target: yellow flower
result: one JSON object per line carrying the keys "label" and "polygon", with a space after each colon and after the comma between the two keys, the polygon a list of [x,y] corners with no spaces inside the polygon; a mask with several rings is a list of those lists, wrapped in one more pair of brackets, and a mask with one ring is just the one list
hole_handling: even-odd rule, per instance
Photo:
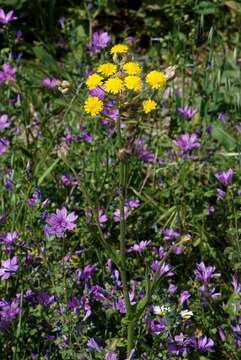
{"label": "yellow flower", "polygon": [[102,85],[103,77],[97,74],[93,74],[89,75],[89,76],[86,81],[86,84],[89,90],[93,90],[94,89],[98,86]]}
{"label": "yellow flower", "polygon": [[129,62],[123,65],[124,72],[125,71],[128,75],[139,75],[141,72],[141,68],[138,63],[133,62]]}
{"label": "yellow flower", "polygon": [[125,86],[128,88],[126,89],[137,91],[141,90],[142,87],[141,78],[137,76],[132,75],[128,75],[130,76],[125,77],[124,82],[125,80]]}
{"label": "yellow flower", "polygon": [[86,113],[91,115],[92,116],[96,116],[102,111],[103,107],[103,102],[97,97],[95,96],[91,97],[91,96],[87,98],[84,104],[84,109]]}
{"label": "yellow flower", "polygon": [[155,71],[151,71],[146,77],[146,82],[154,89],[158,89],[164,87],[165,87],[167,80],[165,74],[161,72],[154,70]]}
{"label": "yellow flower", "polygon": [[128,46],[124,44],[116,44],[118,45],[114,45],[111,49],[110,51],[111,53],[112,54],[124,54],[128,52]]}
{"label": "yellow flower", "polygon": [[105,82],[104,87],[106,92],[109,93],[117,94],[124,90],[124,84],[122,80],[117,77],[113,77],[115,78],[110,78]]}
{"label": "yellow flower", "polygon": [[101,65],[100,65],[97,70],[97,72],[101,73],[102,75],[109,76],[113,75],[117,70],[117,66],[115,64],[109,63],[105,63]]}
{"label": "yellow flower", "polygon": [[149,100],[151,99],[143,101],[143,109],[146,114],[156,109],[157,103],[153,100]]}

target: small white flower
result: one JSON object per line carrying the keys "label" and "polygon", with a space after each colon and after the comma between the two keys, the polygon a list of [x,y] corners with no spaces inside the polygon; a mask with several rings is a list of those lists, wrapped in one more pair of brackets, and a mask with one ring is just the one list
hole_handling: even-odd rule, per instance
{"label": "small white flower", "polygon": [[163,305],[161,306],[153,306],[153,310],[154,314],[163,316],[163,315],[167,314],[166,313],[171,311],[171,308],[168,306]]}
{"label": "small white flower", "polygon": [[180,313],[180,314],[182,318],[182,319],[187,320],[189,319],[194,315],[192,311],[188,310],[182,310]]}

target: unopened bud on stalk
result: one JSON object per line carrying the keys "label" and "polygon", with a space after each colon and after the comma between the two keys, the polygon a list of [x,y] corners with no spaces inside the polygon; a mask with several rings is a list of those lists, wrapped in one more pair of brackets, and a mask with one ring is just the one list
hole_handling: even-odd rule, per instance
{"label": "unopened bud on stalk", "polygon": [[130,153],[127,149],[123,148],[119,150],[117,154],[117,157],[120,161],[125,162],[127,161],[130,155]]}
{"label": "unopened bud on stalk", "polygon": [[57,80],[57,86],[59,91],[63,94],[65,94],[69,92],[71,87],[71,85],[69,81],[63,80],[64,81]]}
{"label": "unopened bud on stalk", "polygon": [[177,66],[169,66],[169,67],[165,69],[164,73],[166,77],[166,78],[168,81],[173,79],[175,78]]}

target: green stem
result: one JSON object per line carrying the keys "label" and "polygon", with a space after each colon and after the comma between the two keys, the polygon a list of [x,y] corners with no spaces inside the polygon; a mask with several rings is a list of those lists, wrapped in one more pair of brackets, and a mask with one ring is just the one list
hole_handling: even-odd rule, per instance
{"label": "green stem", "polygon": [[[124,297],[127,314],[128,321],[127,338],[127,355],[128,357],[134,346],[134,335],[135,329],[133,320],[131,320],[133,311],[131,306],[128,288],[128,284],[126,270],[126,244],[125,240],[126,234],[125,204],[126,191],[127,185],[127,166],[125,161],[120,160],[120,174],[119,172],[120,180],[119,182],[120,186],[120,194],[119,198],[120,204],[120,260],[121,264],[120,268],[121,268],[120,272],[123,289],[123,293]],[[121,131],[121,124],[119,118],[117,126],[117,130],[119,149],[120,150],[122,144]]]}

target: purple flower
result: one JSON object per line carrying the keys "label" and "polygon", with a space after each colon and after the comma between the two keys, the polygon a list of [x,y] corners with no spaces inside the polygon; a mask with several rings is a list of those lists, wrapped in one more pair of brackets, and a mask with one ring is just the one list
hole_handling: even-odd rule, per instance
{"label": "purple flower", "polygon": [[36,299],[37,303],[46,307],[48,307],[54,303],[55,301],[55,297],[54,295],[50,295],[45,291],[41,291],[38,295],[37,293]]}
{"label": "purple flower", "polygon": [[236,275],[232,275],[232,283],[231,281],[234,291],[237,293],[241,292],[241,282],[240,284]]}
{"label": "purple flower", "polygon": [[215,174],[216,179],[222,184],[225,186],[227,186],[231,184],[233,176],[233,171],[230,167],[225,173],[225,171],[221,171]]}
{"label": "purple flower", "polygon": [[42,85],[46,88],[50,89],[51,90],[55,89],[57,85],[57,80],[55,79],[46,78],[42,80]]}
{"label": "purple flower", "polygon": [[106,94],[104,90],[104,87],[100,86],[98,86],[94,89],[89,91],[89,95],[91,96],[95,96],[99,98],[101,100],[103,100]]}
{"label": "purple flower", "polygon": [[192,344],[195,349],[204,352],[210,352],[214,351],[213,349],[214,343],[212,339],[205,336],[202,336],[196,339],[194,337],[192,340]]}
{"label": "purple flower", "polygon": [[71,298],[68,303],[67,306],[71,311],[73,314],[77,314],[80,310],[81,309],[81,305],[80,300],[76,297],[75,296]]}
{"label": "purple flower", "polygon": [[75,222],[78,217],[74,212],[73,212],[69,214],[68,215],[67,210],[65,207],[61,209],[57,209],[55,214],[50,215],[47,219],[47,224],[49,225],[45,225],[45,233],[48,237],[52,235],[56,235],[59,238],[63,236],[66,231],[67,230],[72,231],[76,226]]}
{"label": "purple flower", "polygon": [[197,139],[198,137],[196,133],[193,133],[191,136],[187,133],[181,135],[180,136],[175,142],[176,146],[177,146],[183,150],[184,151],[190,151],[194,149],[198,148],[201,146],[199,142],[197,142]]}
{"label": "purple flower", "polygon": [[190,119],[196,115],[197,111],[197,110],[193,108],[188,106],[183,106],[185,107],[181,107],[177,109],[178,114],[185,119]]}
{"label": "purple flower", "polygon": [[19,306],[19,295],[18,293],[11,303],[9,303],[4,299],[0,300],[0,315],[1,321],[4,321],[8,323],[8,322],[12,320],[19,314],[21,310]]}
{"label": "purple flower", "polygon": [[9,118],[7,114],[4,114],[0,116],[0,129],[4,129],[10,127],[10,125],[11,123]]}
{"label": "purple flower", "polygon": [[169,284],[168,291],[171,295],[175,294],[177,290],[177,288],[174,284],[170,283],[172,284]]}
{"label": "purple flower", "polygon": [[226,338],[225,333],[223,329],[224,328],[219,327],[218,329],[218,333],[222,341],[224,342]]}
{"label": "purple flower", "polygon": [[88,50],[92,53],[94,54],[98,53],[101,49],[103,49],[107,47],[111,41],[111,36],[106,32],[94,32],[92,36],[91,43],[87,45]]}
{"label": "purple flower", "polygon": [[131,209],[138,208],[140,205],[140,200],[138,199],[127,199],[125,203],[126,203],[127,206]]}
{"label": "purple flower", "polygon": [[140,139],[135,145],[135,153],[139,158],[145,162],[153,162],[156,160],[156,156],[155,155],[151,150],[147,149],[146,145],[145,144],[144,139]]}
{"label": "purple flower", "polygon": [[10,258],[6,260],[2,260],[1,264],[0,273],[0,277],[2,280],[6,280],[10,278],[12,274],[13,274],[17,271],[19,267],[18,262],[18,257],[16,256],[12,257],[14,258]]}
{"label": "purple flower", "polygon": [[91,294],[96,301],[98,301],[102,302],[108,300],[107,296],[106,298],[106,293],[105,288],[104,290],[101,286],[97,285],[93,285],[95,286],[92,286],[91,290]]}
{"label": "purple flower", "polygon": [[117,355],[113,353],[107,353],[105,356],[105,360],[118,360],[117,357]]}
{"label": "purple flower", "polygon": [[220,277],[222,275],[219,273],[215,273],[216,268],[214,267],[216,266],[205,266],[204,262],[200,262],[202,263],[197,264],[197,268],[194,272],[195,275],[198,280],[204,283],[206,283],[210,282],[211,279]]}
{"label": "purple flower", "polygon": [[158,335],[166,331],[165,319],[163,317],[159,317],[156,321],[156,319],[153,320],[149,319],[147,321],[147,325],[150,331],[155,334]]}
{"label": "purple flower", "polygon": [[174,275],[170,270],[172,265],[164,263],[161,265],[160,261],[156,260],[154,260],[151,264],[151,269],[155,272],[159,272],[159,274],[160,276],[165,275],[169,277],[173,276]]}
{"label": "purple flower", "polygon": [[220,112],[218,115],[218,120],[223,123],[227,123],[226,122],[228,119],[225,114],[226,113]]}
{"label": "purple flower", "polygon": [[174,339],[175,341],[169,343],[168,346],[168,350],[171,354],[176,355],[181,355],[185,356],[190,351],[188,347],[190,344],[190,339],[185,337],[186,336],[182,333],[179,333],[181,334],[175,336]]}
{"label": "purple flower", "polygon": [[[121,214],[120,209],[116,209],[114,213],[114,221],[116,222],[120,222],[120,220]],[[128,218],[129,214],[129,208],[126,206],[124,206],[124,219],[126,220]]]}
{"label": "purple flower", "polygon": [[214,213],[215,212],[215,208],[213,206],[209,205],[208,208],[208,214],[210,215]]}
{"label": "purple flower", "polygon": [[102,352],[101,348],[99,346],[95,340],[93,339],[95,338],[91,338],[87,343],[88,348],[91,350],[97,351],[98,352]]}
{"label": "purple flower", "polygon": [[81,280],[86,282],[87,281],[91,279],[93,275],[96,270],[96,265],[88,264],[83,268],[85,269],[81,270],[76,270],[77,280],[78,281],[80,281]]}
{"label": "purple flower", "polygon": [[13,16],[13,10],[11,10],[7,13],[6,14],[2,8],[0,10],[0,24],[4,24],[5,25],[17,19],[17,17]]}
{"label": "purple flower", "polygon": [[145,240],[147,241],[142,241],[138,244],[134,244],[130,249],[129,251],[136,252],[140,253],[145,251],[148,246],[151,242],[149,239],[149,241]]}
{"label": "purple flower", "polygon": [[66,17],[62,16],[58,19],[58,23],[60,24],[61,28],[64,28],[65,18]]}
{"label": "purple flower", "polygon": [[4,243],[6,251],[7,252],[11,252],[13,247],[13,246],[18,238],[19,237],[19,233],[16,231],[12,232],[10,232],[2,234],[0,237],[0,238]]}
{"label": "purple flower", "polygon": [[2,155],[6,153],[8,149],[9,145],[9,141],[5,138],[0,138],[0,155]]}
{"label": "purple flower", "polygon": [[98,215],[98,220],[100,224],[103,224],[107,222],[108,221],[108,217],[107,216],[102,209],[100,209]]}
{"label": "purple flower", "polygon": [[17,70],[16,67],[12,67],[8,64],[3,64],[2,66],[2,70],[4,71],[0,71],[0,85],[6,81],[10,81],[15,82],[16,80],[14,76]]}
{"label": "purple flower", "polygon": [[185,291],[181,292],[180,297],[180,304],[183,305],[186,301],[188,304],[188,299],[189,299],[191,295],[190,294],[186,289]]}
{"label": "purple flower", "polygon": [[170,240],[175,239],[181,236],[181,233],[177,230],[175,230],[167,228],[163,228],[159,230],[162,232],[160,233],[164,234],[164,239],[166,240]]}
{"label": "purple flower", "polygon": [[226,192],[218,188],[216,189],[217,197],[217,201],[219,201],[223,199],[224,199],[225,195],[226,197]]}

